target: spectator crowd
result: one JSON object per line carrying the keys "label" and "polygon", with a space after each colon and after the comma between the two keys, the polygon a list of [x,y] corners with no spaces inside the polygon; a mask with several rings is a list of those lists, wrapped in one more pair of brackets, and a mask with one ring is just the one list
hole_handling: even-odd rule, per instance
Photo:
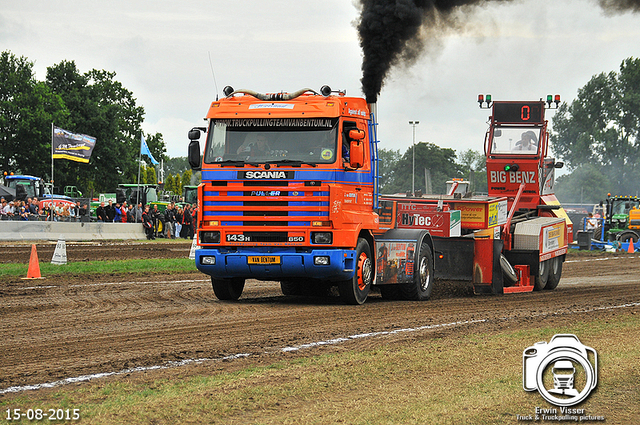
{"label": "spectator crowd", "polygon": [[[164,211],[158,211],[158,205],[154,204],[152,208],[141,203],[130,205],[126,202],[120,203],[109,200],[108,203],[102,202],[96,210],[96,221],[101,222],[130,223],[142,223],[146,233],[147,239],[155,239],[161,237],[174,239],[178,237],[192,240],[196,230],[197,216],[198,209],[196,204],[191,205],[187,204],[183,207],[172,202],[168,204]],[[90,210],[87,204],[74,204],[69,202],[53,200],[44,200],[40,201],[36,198],[29,198],[25,201],[13,200],[7,201],[3,196],[0,200],[0,220],[20,220],[59,221],[90,221]]]}

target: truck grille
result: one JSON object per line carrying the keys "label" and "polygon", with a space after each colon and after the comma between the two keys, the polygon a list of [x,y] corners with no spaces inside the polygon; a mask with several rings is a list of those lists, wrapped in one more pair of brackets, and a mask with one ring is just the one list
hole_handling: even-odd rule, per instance
{"label": "truck grille", "polygon": [[241,232],[248,236],[252,236],[250,240],[254,242],[287,242],[288,232],[308,229],[314,220],[329,221],[329,187],[315,181],[213,181],[204,186],[203,221],[218,220],[221,227],[242,226]]}

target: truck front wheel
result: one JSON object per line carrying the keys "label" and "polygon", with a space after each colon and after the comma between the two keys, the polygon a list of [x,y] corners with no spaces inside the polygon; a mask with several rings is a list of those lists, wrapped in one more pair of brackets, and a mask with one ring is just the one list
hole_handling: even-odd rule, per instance
{"label": "truck front wheel", "polygon": [[428,244],[423,243],[420,248],[419,254],[416,263],[418,266],[414,273],[414,277],[411,283],[404,285],[400,285],[400,289],[402,292],[404,298],[410,300],[423,301],[429,299],[433,288],[433,262],[431,250]]}
{"label": "truck front wheel", "polygon": [[245,279],[241,278],[221,279],[212,277],[212,285],[214,293],[219,300],[237,300],[241,295],[243,291],[245,283]]}
{"label": "truck front wheel", "polygon": [[345,303],[357,305],[362,304],[366,301],[373,281],[373,267],[371,257],[371,252],[369,244],[365,239],[359,237],[356,250],[356,268],[352,279],[342,281],[338,284],[340,296]]}

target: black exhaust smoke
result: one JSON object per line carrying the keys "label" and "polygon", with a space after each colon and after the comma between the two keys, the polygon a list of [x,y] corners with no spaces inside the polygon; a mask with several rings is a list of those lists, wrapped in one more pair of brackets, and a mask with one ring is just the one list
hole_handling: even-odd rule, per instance
{"label": "black exhaust smoke", "polygon": [[[491,3],[498,4],[511,2],[513,0],[358,0],[363,8],[357,26],[363,55],[362,72],[362,89],[368,103],[375,103],[380,92],[385,79],[392,67],[400,63],[407,65],[413,64],[423,51],[428,41],[424,35],[437,33],[464,27],[463,14],[453,14],[465,7],[485,6]],[[597,0],[601,7],[609,13],[632,11],[640,13],[640,0]]]}

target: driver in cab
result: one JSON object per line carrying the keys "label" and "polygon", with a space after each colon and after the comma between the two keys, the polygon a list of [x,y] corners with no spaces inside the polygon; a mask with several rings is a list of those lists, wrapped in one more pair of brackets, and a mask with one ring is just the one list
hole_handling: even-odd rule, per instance
{"label": "driver in cab", "polygon": [[250,142],[246,141],[237,149],[237,154],[243,154],[249,157],[262,157],[266,156],[271,149],[268,144],[266,136],[262,134],[256,136],[255,142]]}
{"label": "driver in cab", "polygon": [[537,137],[533,131],[527,131],[521,134],[521,140],[517,142],[513,150],[516,151],[537,151]]}

